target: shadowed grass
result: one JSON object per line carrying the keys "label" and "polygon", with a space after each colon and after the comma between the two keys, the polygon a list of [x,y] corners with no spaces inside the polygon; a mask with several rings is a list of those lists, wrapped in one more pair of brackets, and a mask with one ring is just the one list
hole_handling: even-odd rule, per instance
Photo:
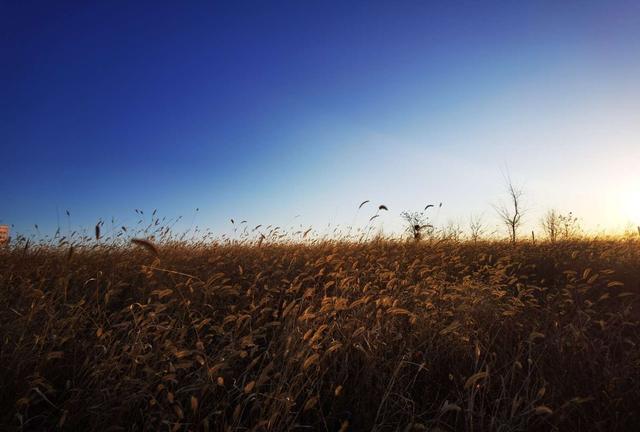
{"label": "shadowed grass", "polygon": [[640,341],[637,297],[640,287],[640,243],[631,240],[583,241],[511,245],[499,242],[406,243],[383,240],[364,243],[318,241],[313,244],[265,243],[140,243],[141,248],[126,245],[20,246],[0,252],[0,424],[7,430],[210,430],[475,430],[630,430],[640,422]]}

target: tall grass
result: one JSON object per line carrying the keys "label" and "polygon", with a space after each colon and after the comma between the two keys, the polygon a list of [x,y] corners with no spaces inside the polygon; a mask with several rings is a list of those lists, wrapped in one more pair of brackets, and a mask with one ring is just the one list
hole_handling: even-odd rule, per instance
{"label": "tall grass", "polygon": [[319,241],[298,243],[272,241],[244,242],[193,242],[167,237],[162,241],[129,245],[96,230],[97,243],[15,246],[0,252],[0,429],[7,430],[331,430],[481,431],[488,430],[633,430],[640,422],[640,319],[637,297],[640,287],[640,244],[633,240],[585,240],[515,245],[488,241],[412,243],[379,239],[368,242]]}

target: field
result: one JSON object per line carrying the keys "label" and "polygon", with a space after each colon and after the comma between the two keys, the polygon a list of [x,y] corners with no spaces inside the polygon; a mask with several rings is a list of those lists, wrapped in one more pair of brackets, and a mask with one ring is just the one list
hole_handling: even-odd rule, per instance
{"label": "field", "polygon": [[225,430],[525,431],[634,430],[640,425],[640,243],[637,239],[587,240],[509,244],[497,241],[408,242],[378,239],[366,242],[221,242],[199,243],[179,242],[70,246],[19,245],[0,252],[0,430]]}

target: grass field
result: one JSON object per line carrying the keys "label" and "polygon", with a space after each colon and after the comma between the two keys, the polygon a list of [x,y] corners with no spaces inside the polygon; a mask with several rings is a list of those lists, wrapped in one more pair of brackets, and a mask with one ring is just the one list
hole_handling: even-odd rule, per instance
{"label": "grass field", "polygon": [[15,246],[0,252],[0,430],[234,430],[521,431],[634,430],[640,423],[640,240],[620,239],[508,244],[504,242],[408,242],[380,240],[358,243],[324,241],[307,244],[279,243],[188,243],[64,246]]}

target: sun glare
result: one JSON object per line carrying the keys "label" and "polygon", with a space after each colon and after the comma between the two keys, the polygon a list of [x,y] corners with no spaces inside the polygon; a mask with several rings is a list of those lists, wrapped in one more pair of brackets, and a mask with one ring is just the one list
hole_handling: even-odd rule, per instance
{"label": "sun glare", "polygon": [[626,188],[618,197],[618,206],[619,212],[618,217],[620,222],[625,225],[631,224],[635,226],[640,226],[640,180],[635,182],[630,188]]}

